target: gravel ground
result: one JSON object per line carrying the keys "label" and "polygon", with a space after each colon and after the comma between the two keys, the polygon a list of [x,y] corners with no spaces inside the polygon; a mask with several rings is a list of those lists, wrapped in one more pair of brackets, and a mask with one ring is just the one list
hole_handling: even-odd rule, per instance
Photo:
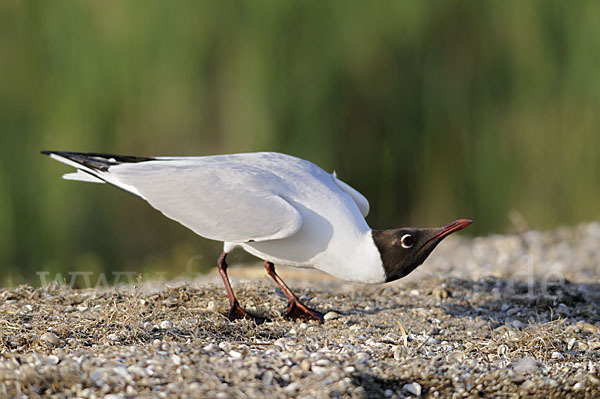
{"label": "gravel ground", "polygon": [[400,282],[376,286],[343,283],[318,273],[279,268],[280,274],[310,306],[329,313],[325,324],[285,321],[279,315],[287,302],[260,267],[230,268],[235,289],[243,306],[274,320],[258,326],[247,320],[231,322],[224,317],[227,299],[215,273],[186,282],[143,283],[135,287],[75,290],[54,283],[42,288],[0,289],[0,398],[75,397],[89,398],[178,397],[256,398],[287,397],[321,398],[326,397],[456,397],[493,396],[600,397],[600,223],[550,231],[469,239],[451,236],[419,270]]}

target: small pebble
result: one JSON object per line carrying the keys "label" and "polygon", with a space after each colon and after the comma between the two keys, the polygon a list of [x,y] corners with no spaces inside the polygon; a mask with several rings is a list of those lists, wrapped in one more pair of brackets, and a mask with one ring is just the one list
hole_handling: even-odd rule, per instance
{"label": "small pebble", "polygon": [[448,354],[448,360],[454,362],[458,362],[458,363],[462,362],[465,358],[465,353],[461,351],[454,351]]}
{"label": "small pebble", "polygon": [[521,321],[517,320],[513,320],[512,324],[514,328],[521,329],[525,326],[524,325]]}
{"label": "small pebble", "polygon": [[108,334],[107,337],[110,340],[114,342],[119,341],[120,339],[118,335],[114,333],[110,333],[112,334]]}
{"label": "small pebble", "polygon": [[305,359],[300,362],[300,368],[304,371],[310,371],[311,367],[311,364],[309,360]]}
{"label": "small pebble", "polygon": [[299,362],[307,357],[306,353],[302,350],[298,350],[294,353],[293,358],[294,360],[298,362]]}
{"label": "small pebble", "polygon": [[420,384],[416,382],[414,382],[410,384],[406,384],[403,386],[403,390],[414,396],[418,397],[421,396],[422,390],[422,388]]}
{"label": "small pebble", "polygon": [[159,326],[160,326],[161,329],[168,329],[173,327],[173,323],[169,320],[165,320],[161,322]]}
{"label": "small pebble", "polygon": [[559,384],[558,383],[555,379],[549,378],[548,377],[545,381],[550,387],[554,388],[558,387]]}
{"label": "small pebble", "polygon": [[534,392],[536,389],[538,385],[535,381],[528,379],[523,382],[523,384],[521,384],[520,389],[527,392]]}
{"label": "small pebble", "polygon": [[294,393],[300,389],[301,387],[301,383],[296,381],[291,383],[284,388],[284,392],[289,393]]}
{"label": "small pebble", "polygon": [[217,345],[213,343],[212,343],[203,347],[203,351],[204,350],[208,352],[213,352],[217,350],[221,350],[220,346]]}
{"label": "small pebble", "polygon": [[263,374],[261,381],[264,386],[268,386],[272,385],[274,376],[272,371],[268,370]]}
{"label": "small pebble", "polygon": [[515,362],[514,369],[516,373],[521,374],[530,374],[534,372],[538,369],[538,365],[536,360],[531,357],[526,357],[519,359]]}
{"label": "small pebble", "polygon": [[231,343],[226,341],[223,341],[219,343],[218,346],[220,348],[227,351],[228,350],[232,347]]}
{"label": "small pebble", "polygon": [[52,332],[46,332],[41,336],[41,340],[46,343],[52,345],[57,345],[59,342],[60,341],[58,336]]}
{"label": "small pebble", "polygon": [[341,316],[340,314],[334,311],[329,311],[323,316],[324,320],[334,320],[340,318]]}
{"label": "small pebble", "polygon": [[325,359],[320,359],[316,361],[315,364],[319,366],[329,366],[331,362],[329,360]]}
{"label": "small pebble", "polygon": [[58,357],[54,355],[51,355],[46,358],[46,363],[54,365],[58,364],[60,360],[59,359]]}

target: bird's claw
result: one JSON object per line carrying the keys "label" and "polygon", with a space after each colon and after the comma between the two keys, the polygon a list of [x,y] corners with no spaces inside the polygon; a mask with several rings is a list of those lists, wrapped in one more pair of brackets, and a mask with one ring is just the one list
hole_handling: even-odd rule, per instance
{"label": "bird's claw", "polygon": [[290,302],[286,311],[283,315],[284,318],[294,320],[298,319],[311,320],[316,320],[322,325],[324,321],[323,314],[315,310],[309,308],[302,303],[298,301],[290,301]]}

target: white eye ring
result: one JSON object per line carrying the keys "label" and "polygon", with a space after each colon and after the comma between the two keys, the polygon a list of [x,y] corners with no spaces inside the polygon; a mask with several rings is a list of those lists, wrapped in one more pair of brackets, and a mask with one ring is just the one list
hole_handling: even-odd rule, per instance
{"label": "white eye ring", "polygon": [[401,240],[401,244],[403,248],[407,249],[411,248],[414,244],[415,241],[412,235],[410,234],[406,234],[402,236]]}

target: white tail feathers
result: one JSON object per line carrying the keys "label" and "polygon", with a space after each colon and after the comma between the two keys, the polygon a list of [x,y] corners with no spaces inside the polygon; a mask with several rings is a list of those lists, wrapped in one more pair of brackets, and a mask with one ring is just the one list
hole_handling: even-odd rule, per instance
{"label": "white tail feathers", "polygon": [[78,170],[77,172],[73,173],[64,174],[62,177],[66,180],[79,181],[89,182],[96,183],[105,183],[104,181],[88,173],[81,171],[83,170]]}
{"label": "white tail feathers", "polygon": [[63,156],[56,153],[47,152],[47,154],[52,158],[60,162],[76,168],[77,172],[63,175],[63,178],[67,180],[71,180],[98,183],[107,183],[113,185],[130,193],[143,198],[137,189],[130,185],[121,183],[117,178],[108,171],[103,171],[94,169]]}

